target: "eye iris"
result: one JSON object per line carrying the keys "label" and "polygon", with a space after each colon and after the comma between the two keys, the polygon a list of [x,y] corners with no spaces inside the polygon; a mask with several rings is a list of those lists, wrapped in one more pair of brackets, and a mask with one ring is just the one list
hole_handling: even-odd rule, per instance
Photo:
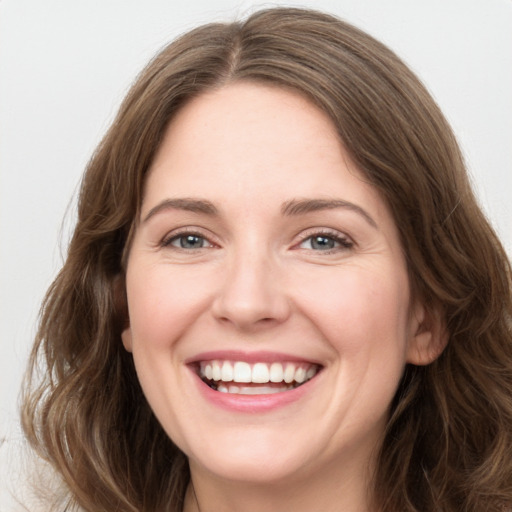
{"label": "eye iris", "polygon": [[180,237],[180,247],[183,248],[187,249],[200,248],[203,246],[203,238],[199,236],[195,235],[187,235]]}
{"label": "eye iris", "polygon": [[311,246],[313,249],[322,250],[327,250],[331,249],[335,247],[335,241],[333,238],[319,235],[317,236],[312,237],[311,242]]}

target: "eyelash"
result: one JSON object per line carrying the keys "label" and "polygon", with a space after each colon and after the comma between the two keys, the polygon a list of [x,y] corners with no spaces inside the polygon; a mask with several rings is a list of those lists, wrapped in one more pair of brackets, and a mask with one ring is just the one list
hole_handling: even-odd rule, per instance
{"label": "eyelash", "polygon": [[[202,249],[210,247],[214,245],[208,238],[199,232],[191,230],[185,229],[179,232],[174,232],[168,235],[162,240],[161,245],[163,247],[172,247],[175,249],[187,251],[193,251],[197,249]],[[181,240],[189,237],[195,237],[203,240],[207,245],[203,247],[193,248],[179,247],[172,245],[172,242]]]}
{"label": "eyelash", "polygon": [[301,245],[310,240],[312,244],[314,239],[325,239],[333,242],[338,245],[332,248],[315,250],[312,247],[305,250],[312,250],[315,252],[320,252],[324,254],[329,254],[350,249],[354,247],[354,242],[348,237],[336,231],[328,230],[322,229],[324,230],[316,230],[304,233],[301,237],[301,241],[295,246],[299,249],[304,249]]}
{"label": "eyelash", "polygon": [[[302,249],[322,253],[326,255],[341,251],[348,250],[354,247],[354,243],[349,237],[333,230],[322,229],[318,230],[311,230],[306,232],[301,235],[299,243],[294,245],[293,249]],[[161,243],[161,247],[171,247],[176,250],[191,251],[213,247],[215,244],[209,240],[207,236],[198,231],[187,229],[180,231],[171,233],[164,238]],[[207,246],[195,247],[190,248],[172,245],[174,243],[189,237],[195,237],[202,240]],[[316,238],[318,242],[320,238],[334,243],[334,247],[324,248],[316,250],[312,247],[307,248],[301,247],[305,242],[310,241],[311,246]]]}

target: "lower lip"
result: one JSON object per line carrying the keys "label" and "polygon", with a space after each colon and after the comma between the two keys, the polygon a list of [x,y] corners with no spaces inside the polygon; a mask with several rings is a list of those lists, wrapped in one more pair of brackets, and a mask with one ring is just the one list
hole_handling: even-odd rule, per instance
{"label": "lower lip", "polygon": [[277,393],[256,395],[233,394],[216,391],[210,387],[199,378],[195,372],[193,373],[200,392],[205,399],[216,406],[233,412],[252,413],[260,413],[270,411],[284,407],[301,399],[312,390],[319,375],[318,373],[310,380],[296,388]]}

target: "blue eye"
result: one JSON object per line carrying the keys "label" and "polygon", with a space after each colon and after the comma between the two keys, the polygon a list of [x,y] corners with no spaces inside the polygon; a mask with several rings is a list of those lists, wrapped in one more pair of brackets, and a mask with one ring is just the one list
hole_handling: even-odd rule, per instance
{"label": "blue eye", "polygon": [[312,249],[319,250],[327,250],[335,248],[336,242],[332,237],[322,236],[315,236],[311,238],[310,244]]}
{"label": "blue eye", "polygon": [[188,250],[199,249],[210,246],[210,243],[203,237],[196,234],[189,233],[175,236],[169,240],[164,242],[164,246],[170,246]]}
{"label": "blue eye", "polygon": [[347,238],[336,235],[320,234],[316,234],[305,239],[300,243],[300,248],[309,249],[316,251],[325,251],[325,252],[334,250],[353,247],[353,243]]}

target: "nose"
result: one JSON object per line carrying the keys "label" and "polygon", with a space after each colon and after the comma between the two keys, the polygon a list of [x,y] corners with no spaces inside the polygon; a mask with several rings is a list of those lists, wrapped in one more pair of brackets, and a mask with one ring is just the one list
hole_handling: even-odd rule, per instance
{"label": "nose", "polygon": [[266,326],[276,325],[286,320],[290,313],[290,304],[283,285],[283,277],[277,265],[267,254],[257,254],[253,251],[245,251],[234,258],[226,265],[220,288],[213,302],[212,311],[217,320],[233,326],[240,330],[257,330]]}

